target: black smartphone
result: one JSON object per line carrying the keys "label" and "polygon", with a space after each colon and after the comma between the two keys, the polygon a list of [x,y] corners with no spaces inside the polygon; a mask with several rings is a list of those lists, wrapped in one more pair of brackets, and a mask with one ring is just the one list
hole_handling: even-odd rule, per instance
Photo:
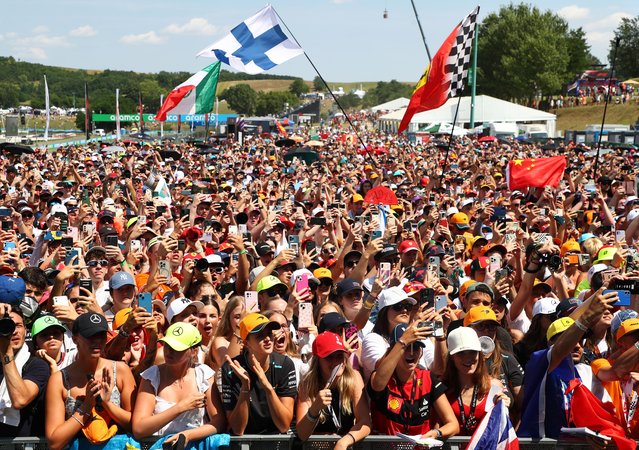
{"label": "black smartphone", "polygon": [[305,248],[307,253],[308,253],[316,248],[316,242],[314,241],[307,241],[305,244]]}
{"label": "black smartphone", "polygon": [[73,247],[73,238],[71,237],[63,237],[62,239],[61,246],[65,248],[69,248]]}
{"label": "black smartphone", "polygon": [[2,223],[1,227],[2,231],[10,231],[12,228],[12,223],[7,221],[2,221]]}
{"label": "black smartphone", "polygon": [[188,208],[181,208],[181,217],[188,217],[190,214],[190,209]]}
{"label": "black smartphone", "polygon": [[178,240],[178,245],[177,249],[180,251],[184,251],[186,248],[186,244],[185,240],[181,239]]}
{"label": "black smartphone", "polygon": [[146,201],[145,205],[148,207],[150,207],[154,206],[154,205],[153,201]]}
{"label": "black smartphone", "polygon": [[326,218],[324,217],[312,217],[310,221],[310,225],[313,226],[319,225],[320,226],[325,226],[326,224]]}
{"label": "black smartphone", "polygon": [[109,246],[118,246],[118,237],[115,235],[108,235],[110,236],[106,236],[106,245]]}
{"label": "black smartphone", "polygon": [[92,283],[91,279],[80,279],[78,283],[79,283],[79,287],[82,288],[86,289],[90,292],[92,292]]}
{"label": "black smartphone", "polygon": [[426,304],[428,309],[429,308],[433,308],[434,306],[434,290],[431,288],[425,288],[420,291],[419,300],[420,305]]}
{"label": "black smartphone", "polygon": [[159,214],[163,214],[167,211],[167,207],[163,205],[160,205],[156,207],[156,212]]}

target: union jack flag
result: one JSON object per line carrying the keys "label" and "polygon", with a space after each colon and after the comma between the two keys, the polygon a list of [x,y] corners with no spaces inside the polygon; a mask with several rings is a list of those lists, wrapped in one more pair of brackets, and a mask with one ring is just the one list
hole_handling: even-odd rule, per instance
{"label": "union jack flag", "polygon": [[519,450],[519,444],[517,436],[508,415],[508,410],[501,399],[493,408],[490,413],[485,415],[471,438],[467,450]]}

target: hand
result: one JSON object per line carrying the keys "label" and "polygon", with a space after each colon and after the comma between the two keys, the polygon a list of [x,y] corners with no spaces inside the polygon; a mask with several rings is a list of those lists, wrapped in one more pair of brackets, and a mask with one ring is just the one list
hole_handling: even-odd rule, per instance
{"label": "hand", "polygon": [[83,404],[82,410],[85,412],[90,414],[92,409],[96,403],[96,398],[100,395],[101,387],[101,382],[95,379],[96,378],[91,378],[87,383],[85,393],[85,398]]}
{"label": "hand", "polygon": [[62,322],[71,323],[79,316],[75,309],[73,305],[69,304],[70,305],[53,305],[52,310],[55,317]]}
{"label": "hand", "polygon": [[271,386],[262,367],[254,355],[251,355],[251,362],[253,370],[257,376],[258,380],[262,386],[264,388],[268,390]]}
{"label": "hand", "polygon": [[46,352],[46,350],[40,349],[36,351],[37,356],[45,361],[49,365],[52,370],[52,372],[54,368],[56,372],[57,370],[57,364],[55,360],[49,356]]}
{"label": "hand", "polygon": [[509,409],[511,402],[510,397],[504,392],[501,393],[496,395],[495,395],[493,399],[493,403],[495,404],[500,400],[502,400],[507,409],[508,407]]}
{"label": "hand", "polygon": [[190,439],[189,438],[188,430],[180,433],[175,434],[164,441],[164,444],[171,444],[172,447],[177,441],[181,435],[184,436],[185,440],[185,449],[188,444]]}
{"label": "hand", "polygon": [[233,360],[226,354],[226,360],[237,377],[241,380],[242,386],[242,390],[250,390],[250,378],[247,372],[238,362]]}
{"label": "hand", "polygon": [[113,390],[115,382],[112,372],[112,366],[108,365],[103,368],[102,373],[102,378],[101,382],[100,395],[104,403],[110,400],[111,393]]}
{"label": "hand", "polygon": [[196,409],[204,407],[206,402],[205,394],[197,392],[199,393],[192,393],[187,395],[178,402],[176,406],[182,413],[190,411]]}
{"label": "hand", "polygon": [[332,395],[331,390],[325,387],[324,389],[320,390],[311,407],[313,409],[317,412],[313,415],[317,415],[322,410],[326,407],[330,406],[332,401]]}

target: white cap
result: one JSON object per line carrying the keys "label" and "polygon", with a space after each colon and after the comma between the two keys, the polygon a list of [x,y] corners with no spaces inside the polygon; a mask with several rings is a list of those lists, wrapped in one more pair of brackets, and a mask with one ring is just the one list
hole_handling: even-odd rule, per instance
{"label": "white cap", "polygon": [[553,297],[545,297],[540,299],[534,304],[533,309],[533,317],[534,317],[540,314],[546,315],[548,314],[552,314],[556,312],[557,305],[559,304],[559,300]]}
{"label": "white cap", "polygon": [[215,254],[210,254],[205,257],[205,258],[211,266],[213,264],[220,265],[224,265],[222,258],[219,255]]}
{"label": "white cap", "polygon": [[111,198],[105,198],[102,203],[102,208],[104,209],[108,206],[114,206],[115,204],[114,200]]}
{"label": "white cap", "polygon": [[51,208],[50,213],[52,216],[59,212],[61,212],[65,214],[69,214],[68,213],[66,206],[59,204],[55,203],[57,204],[53,204]]}
{"label": "white cap", "polygon": [[627,196],[624,204],[626,205],[631,202],[634,201],[638,200],[638,197],[633,195],[629,195],[631,196]]}
{"label": "white cap", "polygon": [[290,286],[294,286],[297,279],[301,277],[303,273],[308,275],[308,280],[312,280],[319,284],[319,280],[315,277],[313,275],[311,271],[305,268],[300,269],[296,270],[292,273],[290,280]]}
{"label": "white cap", "polygon": [[186,308],[190,306],[195,306],[198,313],[204,306],[203,302],[197,301],[192,301],[186,298],[181,298],[179,299],[175,299],[168,305],[166,313],[167,318],[169,323],[173,320],[174,316],[178,315],[183,312]]}
{"label": "white cap", "polygon": [[593,276],[598,273],[606,270],[610,267],[609,266],[605,264],[594,264],[588,271],[587,276],[588,282],[591,283],[592,279]]}
{"label": "white cap", "polygon": [[458,208],[454,207],[451,207],[447,209],[446,214],[448,216],[450,216],[459,212]]}
{"label": "white cap", "polygon": [[450,332],[447,338],[447,344],[450,356],[463,351],[476,351],[478,352],[482,350],[481,344],[478,336],[475,330],[469,327],[458,327]]}
{"label": "white cap", "polygon": [[320,213],[326,212],[325,211],[321,206],[317,206],[319,207],[314,208],[311,213],[311,216],[314,216]]}
{"label": "white cap", "polygon": [[401,288],[397,286],[395,286],[382,290],[378,296],[378,302],[379,310],[384,308],[401,302],[405,300],[412,304],[416,304],[416,300],[411,297]]}
{"label": "white cap", "polygon": [[463,208],[474,203],[474,199],[470,198],[467,198],[462,202],[460,207]]}
{"label": "white cap", "polygon": [[631,222],[632,221],[639,216],[639,210],[637,209],[632,209],[627,215],[627,222]]}

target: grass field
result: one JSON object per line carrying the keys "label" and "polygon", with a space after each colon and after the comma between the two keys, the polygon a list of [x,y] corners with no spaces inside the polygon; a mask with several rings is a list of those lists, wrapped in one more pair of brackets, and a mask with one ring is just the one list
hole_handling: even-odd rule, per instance
{"label": "grass field", "polygon": [[[582,130],[587,126],[593,124],[601,124],[604,107],[604,105],[594,105],[560,109],[551,111],[550,112],[557,114],[557,130]],[[632,125],[639,121],[639,105],[636,102],[622,105],[612,104],[608,105],[606,116],[606,124],[615,124]]]}

